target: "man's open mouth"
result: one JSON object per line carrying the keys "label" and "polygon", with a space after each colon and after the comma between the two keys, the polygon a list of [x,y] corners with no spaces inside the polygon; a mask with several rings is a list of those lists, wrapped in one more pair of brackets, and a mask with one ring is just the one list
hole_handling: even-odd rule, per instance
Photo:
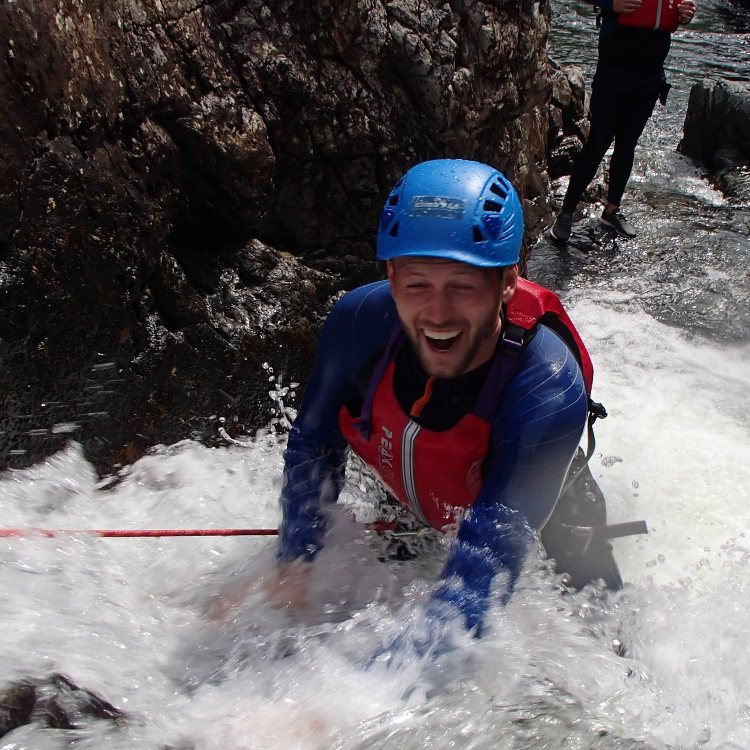
{"label": "man's open mouth", "polygon": [[461,334],[461,330],[438,331],[430,329],[425,329],[423,333],[430,347],[438,351],[449,351]]}

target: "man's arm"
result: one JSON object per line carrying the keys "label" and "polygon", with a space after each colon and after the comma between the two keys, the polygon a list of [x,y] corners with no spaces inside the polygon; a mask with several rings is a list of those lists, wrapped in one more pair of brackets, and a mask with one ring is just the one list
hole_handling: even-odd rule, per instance
{"label": "man's arm", "polygon": [[280,503],[283,518],[279,533],[278,559],[288,561],[300,558],[310,561],[322,547],[325,530],[324,505],[335,503],[343,485],[347,453],[345,445],[341,442],[321,443],[302,434],[298,427],[293,427],[289,435],[284,457],[285,465]]}
{"label": "man's arm", "polygon": [[281,497],[282,519],[278,552],[279,561],[286,562],[300,558],[310,561],[323,546],[325,531],[325,505],[336,502],[343,483],[348,448],[340,431],[338,419],[342,405],[356,403],[358,399],[357,378],[364,365],[384,346],[396,318],[387,282],[378,282],[354,290],[343,297],[334,307],[322,329],[314,368],[307,385],[304,398],[290,434],[284,456],[285,464]]}
{"label": "man's arm", "polygon": [[461,523],[456,542],[443,571],[443,581],[428,608],[461,616],[467,628],[479,634],[495,580],[502,576],[503,601],[510,598],[533,534],[542,528],[552,513],[572,459],[578,447],[587,420],[588,402],[580,370],[571,352],[558,336],[545,327],[541,327],[524,352],[519,373],[507,387],[493,425],[485,482],[478,498]]}

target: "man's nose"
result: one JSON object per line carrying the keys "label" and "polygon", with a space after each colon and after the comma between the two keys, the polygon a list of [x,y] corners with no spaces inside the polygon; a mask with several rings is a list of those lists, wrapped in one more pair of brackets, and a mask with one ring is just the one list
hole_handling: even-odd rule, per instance
{"label": "man's nose", "polygon": [[429,319],[432,323],[441,324],[451,319],[453,313],[453,309],[449,297],[445,292],[437,290],[431,296],[426,312]]}

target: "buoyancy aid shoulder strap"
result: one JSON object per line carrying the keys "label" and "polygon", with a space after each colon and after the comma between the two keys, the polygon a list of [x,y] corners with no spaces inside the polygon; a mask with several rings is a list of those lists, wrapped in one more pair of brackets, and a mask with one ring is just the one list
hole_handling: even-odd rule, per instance
{"label": "buoyancy aid shoulder strap", "polygon": [[[503,338],[506,350],[515,346],[519,352],[523,347],[528,333],[540,324],[547,326],[560,336],[574,355],[581,369],[588,398],[589,415],[587,429],[587,442],[586,461],[590,458],[595,448],[595,440],[593,426],[596,419],[607,417],[607,413],[602,404],[593,401],[590,396],[593,382],[593,364],[586,348],[578,332],[559,298],[553,291],[519,277],[515,293],[507,307],[505,331]],[[574,475],[568,483],[575,480]]]}
{"label": "buoyancy aid shoulder strap", "polygon": [[515,348],[513,343],[510,348],[505,346],[505,333],[493,358],[486,378],[478,399],[472,412],[485,421],[490,422],[500,400],[501,395],[505,388],[519,370],[519,355],[522,347]]}
{"label": "buoyancy aid shoulder strap", "polygon": [[[583,373],[587,393],[590,393],[593,377],[593,365],[580,337],[557,295],[549,290],[525,279],[519,277],[515,294],[504,310],[501,341],[475,410],[476,414],[484,419],[490,419],[499,401],[503,390],[518,371],[520,356],[532,331],[541,323],[558,333],[574,355]],[[593,421],[604,413],[597,411],[596,415],[591,414],[589,422],[589,443],[593,444]]]}
{"label": "buoyancy aid shoulder strap", "polygon": [[377,389],[384,376],[389,363],[394,359],[403,339],[405,334],[402,325],[397,321],[394,326],[386,345],[371,374],[363,399],[360,416],[355,422],[355,426],[365,439],[369,439],[371,432],[371,418],[372,406]]}

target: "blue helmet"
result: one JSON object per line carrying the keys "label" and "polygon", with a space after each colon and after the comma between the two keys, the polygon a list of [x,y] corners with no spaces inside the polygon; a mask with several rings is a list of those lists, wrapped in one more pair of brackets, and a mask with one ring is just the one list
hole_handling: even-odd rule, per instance
{"label": "blue helmet", "polygon": [[383,261],[404,256],[423,256],[449,259],[483,267],[500,267],[518,263],[522,242],[524,223],[522,206],[514,187],[499,171],[485,164],[464,160],[441,159],[420,163],[409,170],[393,188],[382,211],[377,239],[377,257]]}

